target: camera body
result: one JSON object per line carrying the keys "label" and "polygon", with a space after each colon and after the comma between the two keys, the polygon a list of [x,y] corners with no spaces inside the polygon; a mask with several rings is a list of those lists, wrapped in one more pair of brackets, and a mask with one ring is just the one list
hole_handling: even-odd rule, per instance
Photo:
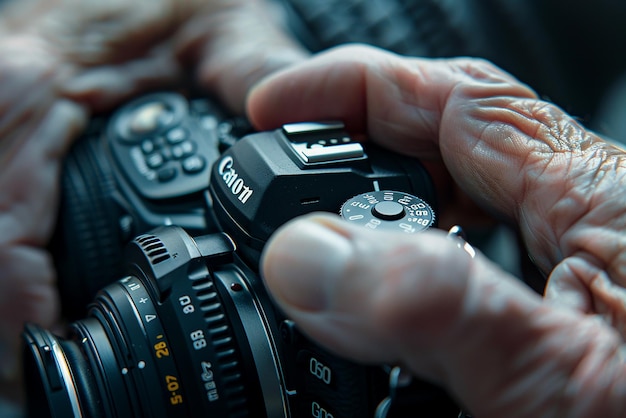
{"label": "camera body", "polygon": [[384,190],[394,190],[418,196],[434,208],[434,190],[428,174],[417,160],[399,156],[370,144],[366,152],[363,144],[353,141],[341,122],[307,122],[284,125],[278,130],[247,135],[223,153],[213,167],[207,194],[207,206],[216,224],[237,242],[240,254],[253,265],[258,264],[260,254],[266,241],[275,230],[292,218],[308,213],[321,211],[339,214],[344,202],[357,195]]}
{"label": "camera body", "polygon": [[[349,221],[363,222],[369,228],[396,227],[411,234],[434,223],[435,195],[429,176],[418,161],[354,141],[339,122],[291,123],[271,132],[252,132],[245,122],[228,116],[209,100],[190,101],[176,93],[156,93],[132,101],[102,123],[95,123],[85,142],[68,159],[63,181],[65,193],[57,237],[62,300],[80,306],[95,296],[84,318],[71,323],[69,337],[61,338],[30,324],[24,332],[26,382],[33,416],[148,417],[188,416],[345,418],[350,417],[458,417],[459,409],[441,389],[415,379],[409,386],[393,391],[394,401],[382,416],[382,406],[390,395],[388,370],[380,365],[368,366],[353,363],[326,351],[300,333],[294,323],[275,307],[259,276],[259,261],[265,242],[278,227],[294,217],[315,211],[340,213]],[[93,283],[93,270],[103,273],[103,279]],[[74,290],[89,282],[79,294]]]}
{"label": "camera body", "polygon": [[217,231],[217,226],[209,222],[204,197],[212,165],[223,151],[250,129],[245,119],[229,115],[213,101],[205,98],[189,99],[177,92],[159,92],[140,97],[129,102],[113,113],[93,120],[82,137],[76,142],[65,161],[61,184],[62,196],[56,230],[49,246],[61,280],[59,284],[64,316],[71,319],[85,316],[87,305],[101,288],[124,272],[123,247],[136,236],[160,225],[178,225],[193,234]]}

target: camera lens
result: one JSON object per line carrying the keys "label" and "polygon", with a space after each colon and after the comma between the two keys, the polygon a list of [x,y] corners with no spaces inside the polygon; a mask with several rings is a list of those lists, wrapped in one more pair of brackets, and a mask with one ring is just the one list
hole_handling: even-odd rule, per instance
{"label": "camera lens", "polygon": [[[91,369],[86,363],[76,344],[70,341],[59,340],[49,332],[32,325],[26,327],[24,338],[30,351],[24,357],[24,366],[26,382],[28,389],[28,416],[44,417],[69,416],[79,417],[87,415],[100,418],[97,407],[100,403],[100,399],[94,399],[96,393],[90,389],[95,386],[94,377]],[[49,400],[54,409],[49,408]]]}
{"label": "camera lens", "polygon": [[225,234],[208,235],[195,241],[176,227],[164,231],[168,246],[163,243],[162,236],[144,235],[133,241],[135,251],[130,251],[134,267],[133,273],[103,289],[91,305],[87,317],[71,324],[69,334],[63,338],[30,324],[24,332],[26,385],[30,416],[43,417],[251,417],[272,417],[287,416],[280,366],[267,321],[268,314],[261,309],[270,302],[260,300],[244,277],[244,272],[234,267],[209,269],[205,259],[213,257],[223,259],[233,246]]}

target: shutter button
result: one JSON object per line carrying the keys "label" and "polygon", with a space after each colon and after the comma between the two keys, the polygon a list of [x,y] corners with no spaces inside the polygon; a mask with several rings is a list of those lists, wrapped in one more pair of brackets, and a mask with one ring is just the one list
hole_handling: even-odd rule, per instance
{"label": "shutter button", "polygon": [[405,213],[404,209],[402,205],[396,202],[388,201],[378,202],[373,208],[372,211],[373,215],[380,219],[387,220],[396,220],[400,219],[404,217]]}

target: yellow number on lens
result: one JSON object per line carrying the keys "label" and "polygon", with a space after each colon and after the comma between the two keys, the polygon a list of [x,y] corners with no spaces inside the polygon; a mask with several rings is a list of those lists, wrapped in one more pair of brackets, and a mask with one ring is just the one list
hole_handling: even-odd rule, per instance
{"label": "yellow number on lens", "polygon": [[162,341],[155,344],[154,347],[156,354],[157,358],[161,358],[165,356],[169,356],[169,351],[165,342],[163,341]]}

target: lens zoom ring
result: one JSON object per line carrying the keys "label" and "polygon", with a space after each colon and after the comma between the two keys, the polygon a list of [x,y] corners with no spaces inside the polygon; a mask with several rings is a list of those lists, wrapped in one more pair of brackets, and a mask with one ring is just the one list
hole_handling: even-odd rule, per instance
{"label": "lens zoom ring", "polygon": [[214,284],[210,279],[195,280],[192,286],[201,311],[210,336],[210,340],[216,354],[217,366],[222,377],[222,389],[226,395],[229,409],[230,417],[244,417],[249,416],[248,404],[243,375],[233,334],[225,312]]}

